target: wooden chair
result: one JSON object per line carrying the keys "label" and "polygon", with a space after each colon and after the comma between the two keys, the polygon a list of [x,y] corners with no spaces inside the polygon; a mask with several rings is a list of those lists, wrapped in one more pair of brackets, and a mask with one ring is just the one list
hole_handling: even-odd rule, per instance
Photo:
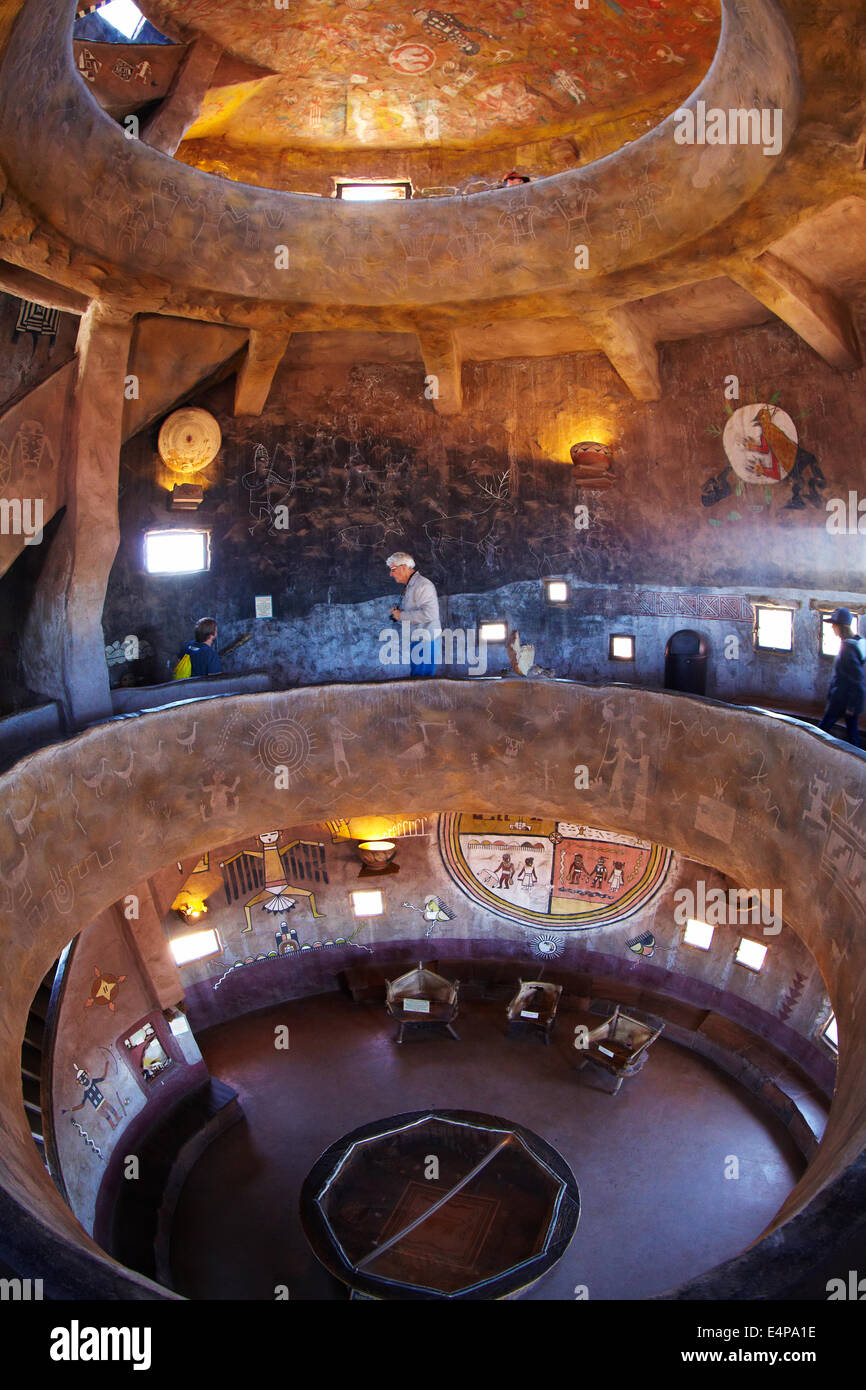
{"label": "wooden chair", "polygon": [[420,962],[417,968],[392,981],[386,981],[386,1006],[388,1013],[400,1023],[395,1041],[402,1044],[405,1026],[435,1023],[444,1026],[455,1040],[460,1040],[452,1024],[458,1013],[458,982],[453,982],[427,969]]}
{"label": "wooden chair", "polygon": [[519,990],[507,1007],[506,1035],[513,1033],[516,1027],[524,1026],[539,1030],[542,1034],[546,1045],[550,1044],[550,1038],[562,991],[562,986],[544,982],[519,980]]}
{"label": "wooden chair", "polygon": [[588,1063],[592,1063],[613,1075],[616,1079],[612,1094],[617,1094],[624,1078],[634,1075],[641,1070],[645,1063],[650,1045],[656,1040],[663,1030],[664,1024],[655,1029],[622,1013],[618,1004],[613,1014],[597,1027],[589,1030],[587,1047],[583,1048],[576,1039],[575,1046],[582,1055],[576,1070],[582,1070]]}

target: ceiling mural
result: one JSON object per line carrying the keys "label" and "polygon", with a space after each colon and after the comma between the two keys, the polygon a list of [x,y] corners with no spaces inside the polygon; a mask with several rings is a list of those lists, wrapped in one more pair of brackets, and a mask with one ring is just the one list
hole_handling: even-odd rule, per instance
{"label": "ceiling mural", "polygon": [[188,140],[224,134],[233,144],[355,148],[504,143],[518,136],[525,143],[573,131],[588,120],[616,118],[639,107],[669,101],[671,108],[696,87],[711,64],[721,29],[719,0],[595,0],[584,9],[556,0],[540,0],[524,7],[518,0],[453,0],[454,8],[433,9],[387,0],[294,0],[288,8],[248,0],[144,0],[141,7],[153,21],[208,35],[233,55],[272,72],[239,107],[229,88],[211,94]]}
{"label": "ceiling mural", "polygon": [[439,817],[439,841],[444,863],[455,882],[474,901],[500,917],[553,931],[582,930],[603,926],[628,918],[649,904],[663,885],[671,864],[672,850],[624,834],[571,823],[517,816],[450,813]]}

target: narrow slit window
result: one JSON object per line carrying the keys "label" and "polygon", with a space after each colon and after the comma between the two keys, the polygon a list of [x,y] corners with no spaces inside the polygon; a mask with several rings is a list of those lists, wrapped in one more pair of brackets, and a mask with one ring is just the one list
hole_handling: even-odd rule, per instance
{"label": "narrow slit window", "polygon": [[406,181],[382,182],[337,181],[336,196],[345,201],[385,201],[407,199],[411,198],[411,185]]}

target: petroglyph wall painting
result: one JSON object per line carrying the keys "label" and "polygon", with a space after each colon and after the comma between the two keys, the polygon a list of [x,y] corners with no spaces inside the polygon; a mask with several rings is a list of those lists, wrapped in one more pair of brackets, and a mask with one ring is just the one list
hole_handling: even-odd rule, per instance
{"label": "petroglyph wall painting", "polygon": [[672,852],[658,845],[617,832],[543,819],[448,813],[439,818],[439,845],[447,870],[460,889],[481,906],[506,919],[553,930],[584,930],[609,924],[631,916],[648,905],[661,888],[671,865]]}

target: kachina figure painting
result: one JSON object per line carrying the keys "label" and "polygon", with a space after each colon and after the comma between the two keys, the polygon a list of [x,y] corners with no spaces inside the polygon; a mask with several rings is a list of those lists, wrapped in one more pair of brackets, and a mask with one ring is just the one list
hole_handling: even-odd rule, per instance
{"label": "kachina figure painting", "polygon": [[[729,417],[723,429],[712,427],[711,433],[720,434],[728,463],[719,473],[708,478],[702,485],[702,506],[712,509],[728,498],[733,498],[750,511],[763,511],[772,506],[774,486],[782,484],[783,510],[804,510],[809,506],[820,509],[824,506],[822,491],[827,483],[816,457],[800,444],[797,427],[790,415],[775,404],[775,397],[769,402],[759,402],[729,410]],[[742,520],[741,512],[734,510],[727,513],[727,520]],[[721,525],[724,517],[712,517],[711,524]],[[747,486],[763,491],[747,491]]]}

